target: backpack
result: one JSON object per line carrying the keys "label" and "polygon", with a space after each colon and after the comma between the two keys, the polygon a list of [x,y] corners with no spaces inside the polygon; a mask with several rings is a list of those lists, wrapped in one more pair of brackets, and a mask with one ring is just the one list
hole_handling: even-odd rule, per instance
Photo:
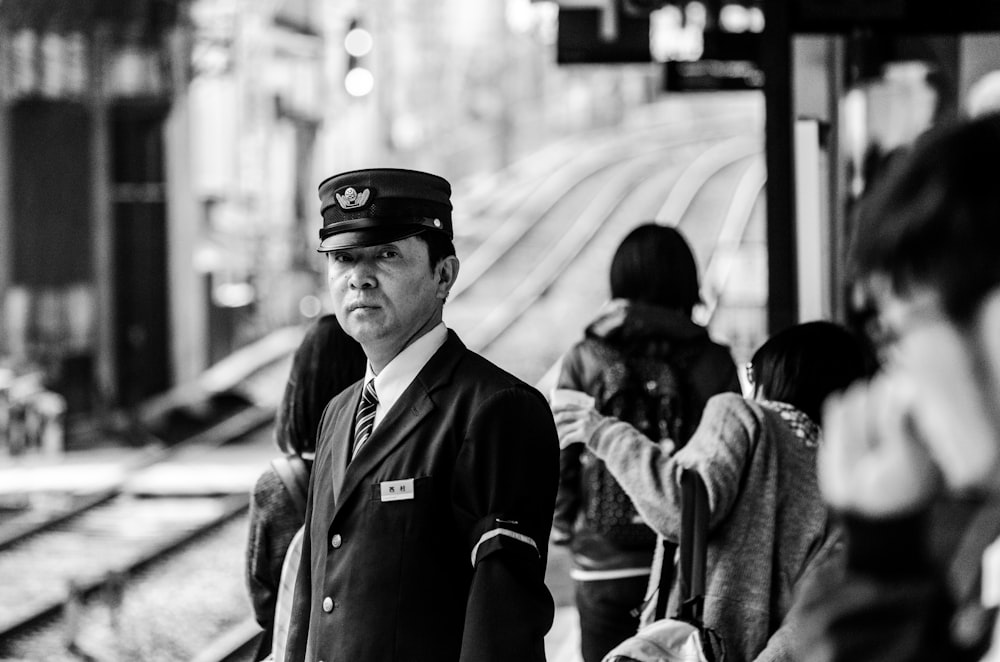
{"label": "backpack", "polygon": [[[679,447],[686,439],[685,410],[680,375],[675,364],[662,355],[639,355],[627,354],[607,343],[592,338],[583,341],[593,354],[602,371],[600,382],[603,386],[594,396],[596,409],[601,413],[629,423],[653,441],[670,439]],[[590,528],[621,549],[653,549],[657,535],[642,521],[631,500],[602,462],[592,456],[583,458],[583,475],[585,498],[584,516]]]}

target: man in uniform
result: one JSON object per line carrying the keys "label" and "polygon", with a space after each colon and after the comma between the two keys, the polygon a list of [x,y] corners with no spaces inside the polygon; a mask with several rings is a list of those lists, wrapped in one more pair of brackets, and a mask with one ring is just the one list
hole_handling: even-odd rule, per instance
{"label": "man in uniform", "polygon": [[323,221],[319,251],[327,255],[329,287],[339,324],[361,344],[369,361],[365,378],[330,401],[320,425],[288,646],[288,659],[328,662],[544,661],[543,637],[552,623],[554,606],[543,579],[558,476],[558,439],[547,403],[538,391],[466,348],[442,320],[443,305],[460,269],[453,242],[449,183],[438,176],[410,170],[375,169],[348,172],[326,179],[319,188]]}

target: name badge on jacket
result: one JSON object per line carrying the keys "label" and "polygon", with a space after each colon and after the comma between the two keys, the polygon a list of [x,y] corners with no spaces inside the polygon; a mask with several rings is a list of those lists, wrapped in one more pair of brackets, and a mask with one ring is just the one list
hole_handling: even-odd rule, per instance
{"label": "name badge on jacket", "polygon": [[382,502],[406,500],[414,499],[414,478],[399,480],[380,482],[380,494]]}

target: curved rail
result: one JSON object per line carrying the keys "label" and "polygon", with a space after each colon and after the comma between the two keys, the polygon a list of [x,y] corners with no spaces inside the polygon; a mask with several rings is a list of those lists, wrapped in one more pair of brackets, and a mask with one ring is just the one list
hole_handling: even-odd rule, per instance
{"label": "curved rail", "polygon": [[766,182],[766,170],[762,159],[756,159],[739,180],[716,242],[716,247],[705,269],[703,280],[703,298],[706,302],[704,316],[701,320],[706,325],[711,322],[718,307],[734,264],[733,252],[741,244],[750,221],[757,201],[763,192]]}
{"label": "curved rail", "polygon": [[477,281],[531,231],[537,222],[549,214],[568,194],[589,180],[626,160],[654,154],[663,154],[669,150],[704,145],[712,145],[727,138],[726,134],[716,131],[703,136],[692,137],[681,140],[664,140],[650,141],[646,135],[629,136],[629,141],[566,164],[540,178],[531,189],[518,188],[507,193],[505,200],[506,208],[501,210],[491,209],[481,213],[491,216],[501,215],[504,219],[503,224],[493,232],[463,261],[460,279],[452,290],[452,299],[457,298]]}

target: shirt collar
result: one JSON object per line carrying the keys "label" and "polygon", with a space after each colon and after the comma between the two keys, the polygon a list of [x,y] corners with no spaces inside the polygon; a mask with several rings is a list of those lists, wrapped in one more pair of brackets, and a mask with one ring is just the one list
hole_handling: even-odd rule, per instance
{"label": "shirt collar", "polygon": [[424,366],[447,339],[447,327],[441,322],[406,347],[387,364],[378,375],[374,374],[370,362],[366,368],[365,383],[374,378],[378,404],[374,424],[377,426]]}

